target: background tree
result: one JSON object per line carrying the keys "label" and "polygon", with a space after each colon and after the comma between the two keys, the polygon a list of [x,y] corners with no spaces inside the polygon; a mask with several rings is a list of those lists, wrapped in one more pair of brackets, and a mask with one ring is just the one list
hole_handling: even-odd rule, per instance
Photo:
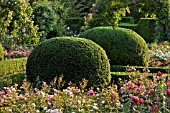
{"label": "background tree", "polygon": [[61,2],[62,3],[63,3],[65,8],[68,8],[68,13],[69,11],[68,16],[69,17],[74,18],[77,17],[75,18],[79,17],[82,17],[86,15],[89,11],[89,6],[90,8],[91,4],[95,2],[95,0],[60,0]]}
{"label": "background tree", "polygon": [[121,18],[121,16],[125,16],[126,12],[129,12],[129,8],[127,7],[126,6],[127,3],[126,0],[97,0],[96,1],[94,4],[93,3],[90,9],[88,9],[92,12],[88,14],[85,18],[86,21],[85,22],[86,26],[94,26],[92,27],[101,26],[118,26],[118,22]]}
{"label": "background tree", "polygon": [[2,31],[0,35],[1,38],[0,38],[5,44],[4,40],[10,37],[18,44],[32,44],[36,43],[40,36],[40,33],[37,33],[38,27],[32,23],[34,23],[34,21],[32,21],[33,16],[32,13],[32,8],[27,0],[16,0],[10,1],[12,0],[7,0],[5,1],[1,1],[0,4],[1,5],[0,8],[1,11],[0,12],[1,17],[0,18],[0,23],[2,27],[1,27],[0,31]]}

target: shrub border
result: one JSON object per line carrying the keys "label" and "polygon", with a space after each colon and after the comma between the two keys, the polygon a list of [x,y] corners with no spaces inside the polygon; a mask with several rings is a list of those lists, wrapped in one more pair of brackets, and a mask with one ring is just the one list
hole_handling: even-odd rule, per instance
{"label": "shrub border", "polygon": [[9,60],[0,61],[0,76],[7,75],[8,74],[12,74],[18,72],[22,72],[26,70],[26,66],[27,58],[18,58],[16,59],[7,59]]}
{"label": "shrub border", "polygon": [[144,67],[145,68],[148,68],[150,71],[150,73],[158,73],[156,72],[161,71],[163,73],[168,73],[168,68],[164,67],[149,67],[135,66],[125,66],[117,65],[114,65],[110,66],[111,73],[112,72],[126,72],[127,70],[127,68],[133,68],[131,67],[136,68],[134,69],[141,71],[139,72],[143,72]]}

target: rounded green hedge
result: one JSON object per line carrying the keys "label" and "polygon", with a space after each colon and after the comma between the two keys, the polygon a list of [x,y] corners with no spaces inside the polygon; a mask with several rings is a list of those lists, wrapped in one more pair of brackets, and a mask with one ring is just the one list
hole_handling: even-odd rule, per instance
{"label": "rounded green hedge", "polygon": [[57,76],[57,77],[63,74],[64,78],[62,79],[67,83],[71,82],[77,84],[84,78],[89,81],[88,82],[88,87],[95,87],[101,85],[106,85],[110,82],[111,78],[110,71],[110,66],[108,58],[105,51],[98,45],[92,41],[87,39],[80,38],[66,37],[58,37],[50,39],[44,41],[37,45],[33,51],[30,54],[27,61],[26,68],[26,73],[28,80],[29,81],[34,83],[35,82],[37,77],[41,80],[46,82],[48,83],[52,80]]}
{"label": "rounded green hedge", "polygon": [[95,27],[97,28],[90,29],[81,33],[79,36],[80,37],[89,39],[95,42],[105,49],[107,55],[110,60],[110,64],[113,65],[132,65],[143,66],[147,66],[148,64],[148,59],[149,51],[146,43],[142,37],[132,30],[124,28],[114,28],[114,29],[110,27]]}
{"label": "rounded green hedge", "polygon": [[0,61],[3,60],[4,60],[4,52],[1,42],[0,44]]}

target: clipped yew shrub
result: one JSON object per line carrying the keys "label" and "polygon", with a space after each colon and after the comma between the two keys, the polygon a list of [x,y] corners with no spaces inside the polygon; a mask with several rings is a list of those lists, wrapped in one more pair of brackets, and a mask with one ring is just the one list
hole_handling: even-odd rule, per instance
{"label": "clipped yew shrub", "polygon": [[88,82],[88,87],[94,87],[102,85],[107,85],[110,81],[111,77],[110,72],[110,66],[108,58],[105,51],[98,45],[92,41],[87,39],[82,38],[64,37],[58,37],[50,39],[49,39],[42,42],[38,44],[35,48],[30,54],[27,61],[26,68],[26,73],[28,80],[29,81],[33,83],[36,82],[36,78],[38,77],[39,79],[48,83],[56,77],[58,77],[62,74],[64,76],[63,80],[67,83],[71,82],[76,84],[76,85],[84,78],[89,81]]}
{"label": "clipped yew shrub", "polygon": [[0,61],[3,60],[4,60],[4,52],[1,42],[0,44]]}
{"label": "clipped yew shrub", "polygon": [[95,27],[97,28],[90,29],[83,32],[79,35],[79,37],[86,38],[91,40],[95,42],[101,46],[105,50],[107,55],[110,60],[110,64],[113,65],[128,65],[147,66],[148,64],[148,55],[149,53],[147,45],[145,41],[142,37],[132,30],[124,28],[114,28],[114,29],[111,27]]}

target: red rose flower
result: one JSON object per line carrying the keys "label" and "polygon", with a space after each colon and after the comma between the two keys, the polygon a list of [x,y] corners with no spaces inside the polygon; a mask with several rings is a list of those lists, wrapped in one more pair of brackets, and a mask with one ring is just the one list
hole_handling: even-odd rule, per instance
{"label": "red rose flower", "polygon": [[170,86],[170,80],[168,80],[167,85]]}
{"label": "red rose flower", "polygon": [[139,98],[137,96],[133,96],[132,95],[131,100],[137,103],[138,101],[139,103]]}
{"label": "red rose flower", "polygon": [[134,89],[138,92],[141,92],[140,88],[136,88]]}
{"label": "red rose flower", "polygon": [[145,104],[143,103],[145,102],[143,98],[140,98],[139,101],[141,104]]}
{"label": "red rose flower", "polygon": [[151,113],[156,113],[154,112],[158,109],[158,105],[152,105],[150,109]]}
{"label": "red rose flower", "polygon": [[109,96],[112,98],[117,98],[119,96],[117,94],[113,93]]}
{"label": "red rose flower", "polygon": [[170,89],[166,89],[166,91],[169,98],[170,96]]}
{"label": "red rose flower", "polygon": [[140,81],[139,80],[137,84],[138,86],[142,85],[142,82]]}
{"label": "red rose flower", "polygon": [[125,87],[121,87],[120,90],[123,91],[127,89]]}
{"label": "red rose flower", "polygon": [[157,73],[158,76],[162,76],[162,74],[159,70]]}
{"label": "red rose flower", "polygon": [[89,90],[88,93],[89,97],[90,96],[95,94],[93,90]]}
{"label": "red rose flower", "polygon": [[129,90],[134,90],[134,85],[130,85],[129,88]]}

